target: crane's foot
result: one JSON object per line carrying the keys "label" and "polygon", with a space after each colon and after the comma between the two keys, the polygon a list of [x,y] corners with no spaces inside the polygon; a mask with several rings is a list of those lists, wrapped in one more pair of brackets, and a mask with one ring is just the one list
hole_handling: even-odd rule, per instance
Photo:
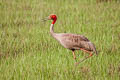
{"label": "crane's foot", "polygon": [[89,56],[86,57],[80,61],[75,63],[75,67],[76,66],[87,59],[88,58],[89,58],[94,54],[90,53]]}
{"label": "crane's foot", "polygon": [[75,65],[76,67],[79,63],[80,62],[75,62],[74,66]]}
{"label": "crane's foot", "polygon": [[86,60],[86,58],[83,59],[78,62],[75,62],[75,66],[76,66],[82,62]]}

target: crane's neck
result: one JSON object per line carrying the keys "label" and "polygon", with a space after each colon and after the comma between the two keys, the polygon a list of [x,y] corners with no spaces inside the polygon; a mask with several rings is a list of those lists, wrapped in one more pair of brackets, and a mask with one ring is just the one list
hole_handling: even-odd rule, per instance
{"label": "crane's neck", "polygon": [[54,31],[54,25],[56,21],[56,20],[55,18],[50,26],[50,31],[51,35],[55,38],[55,34],[56,34]]}
{"label": "crane's neck", "polygon": [[54,31],[54,24],[51,24],[50,27],[50,33],[52,34],[56,33]]}

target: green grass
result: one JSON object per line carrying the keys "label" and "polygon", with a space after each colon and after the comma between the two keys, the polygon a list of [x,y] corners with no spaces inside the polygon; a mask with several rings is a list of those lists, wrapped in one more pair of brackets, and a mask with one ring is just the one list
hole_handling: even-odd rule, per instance
{"label": "green grass", "polygon": [[[120,3],[114,2],[107,3],[103,2],[98,4],[93,0],[37,0],[0,0],[0,80],[119,80],[120,76]],[[49,33],[49,28],[51,21],[41,22],[41,19],[46,17],[53,13],[59,17],[55,25],[55,32],[75,33],[84,35],[95,44],[99,54],[98,56],[94,56],[87,60],[81,63],[75,68],[72,52],[64,48],[54,39],[52,37]],[[86,54],[84,55],[82,51],[76,51],[77,59],[78,61],[88,55]]]}

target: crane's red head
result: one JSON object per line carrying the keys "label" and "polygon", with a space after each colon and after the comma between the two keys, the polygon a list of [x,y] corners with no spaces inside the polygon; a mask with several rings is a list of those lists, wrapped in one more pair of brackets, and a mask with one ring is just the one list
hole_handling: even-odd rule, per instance
{"label": "crane's red head", "polygon": [[53,20],[52,24],[56,24],[55,23],[57,19],[57,16],[55,14],[51,14],[48,18],[49,20]]}

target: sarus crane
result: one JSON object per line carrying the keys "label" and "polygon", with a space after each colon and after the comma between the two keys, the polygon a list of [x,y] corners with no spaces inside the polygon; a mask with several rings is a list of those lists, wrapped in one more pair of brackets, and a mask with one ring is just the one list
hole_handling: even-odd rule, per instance
{"label": "sarus crane", "polygon": [[[98,54],[96,50],[96,48],[92,42],[89,42],[91,41],[87,39],[89,38],[84,37],[86,36],[76,34],[68,33],[55,33],[54,30],[54,25],[57,19],[57,16],[55,14],[51,14],[51,15],[44,19],[44,21],[48,20],[52,20],[52,22],[50,26],[50,33],[63,47],[68,49],[72,51],[73,55],[73,59],[74,58],[76,62],[74,63],[77,64],[92,56],[94,52],[96,55]],[[85,57],[84,59],[79,62],[76,61],[75,51],[76,50],[81,50],[87,53],[89,53],[89,56]]]}

